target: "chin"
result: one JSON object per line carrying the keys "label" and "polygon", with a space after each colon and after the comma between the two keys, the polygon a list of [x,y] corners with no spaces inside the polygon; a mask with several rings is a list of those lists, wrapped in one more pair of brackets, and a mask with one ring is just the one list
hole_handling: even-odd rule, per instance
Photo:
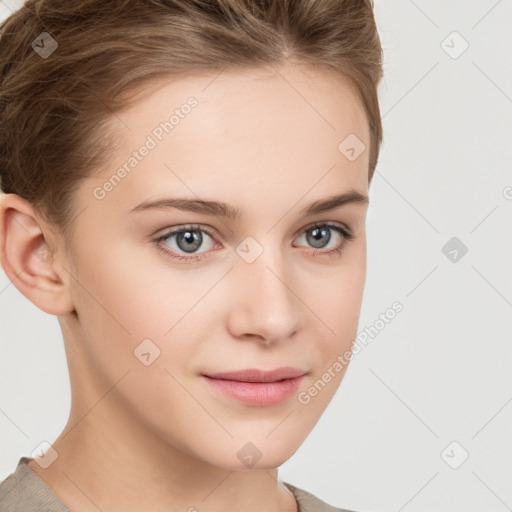
{"label": "chin", "polygon": [[204,452],[200,453],[202,459],[206,462],[216,467],[231,471],[243,471],[273,469],[278,467],[288,460],[295,452],[299,446],[289,446],[284,444],[278,445],[274,442],[253,440],[255,441],[242,441],[238,438],[231,441],[223,446],[218,446],[214,453],[210,452],[206,458]]}

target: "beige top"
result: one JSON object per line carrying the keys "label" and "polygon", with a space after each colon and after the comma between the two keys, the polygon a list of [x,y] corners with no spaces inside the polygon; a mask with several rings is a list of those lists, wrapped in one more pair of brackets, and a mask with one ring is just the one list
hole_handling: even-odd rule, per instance
{"label": "beige top", "polygon": [[[61,501],[53,491],[27,464],[31,459],[27,457],[20,457],[16,470],[0,483],[0,512],[72,512],[69,508]],[[290,490],[295,497],[298,505],[297,512],[353,512],[345,509],[336,508],[329,505],[310,493],[285,482],[280,482]]]}

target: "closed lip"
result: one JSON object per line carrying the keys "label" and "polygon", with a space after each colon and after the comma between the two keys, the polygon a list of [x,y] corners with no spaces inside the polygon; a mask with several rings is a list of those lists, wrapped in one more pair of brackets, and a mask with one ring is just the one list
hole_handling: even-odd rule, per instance
{"label": "closed lip", "polygon": [[307,372],[298,368],[288,367],[283,367],[272,370],[253,369],[255,368],[226,372],[203,374],[204,376],[215,379],[228,380],[244,382],[259,382],[266,383],[295,378],[306,374]]}

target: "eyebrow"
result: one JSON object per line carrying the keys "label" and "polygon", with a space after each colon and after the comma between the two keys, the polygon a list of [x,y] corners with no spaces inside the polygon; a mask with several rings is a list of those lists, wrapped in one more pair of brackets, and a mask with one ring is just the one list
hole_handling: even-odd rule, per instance
{"label": "eyebrow", "polygon": [[[221,217],[237,220],[241,218],[241,213],[239,209],[228,203],[196,199],[167,197],[161,199],[144,201],[130,210],[130,213],[151,210],[158,210],[177,209],[183,211],[192,212]],[[369,198],[365,195],[355,190],[351,191],[316,201],[307,206],[300,211],[301,215],[308,216],[332,210],[351,203],[358,203],[369,204]]]}

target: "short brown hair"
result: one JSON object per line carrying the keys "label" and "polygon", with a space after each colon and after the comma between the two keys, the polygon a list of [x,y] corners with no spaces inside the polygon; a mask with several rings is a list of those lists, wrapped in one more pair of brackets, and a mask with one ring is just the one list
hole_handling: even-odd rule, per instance
{"label": "short brown hair", "polygon": [[[359,96],[369,123],[371,138],[368,177],[372,180],[382,139],[382,131],[377,89],[382,73],[382,50],[373,15],[373,2],[369,0],[29,0],[0,25],[0,184],[3,192],[17,194],[29,201],[45,220],[56,226],[67,240],[74,216],[73,195],[81,180],[108,163],[110,140],[105,122],[130,103],[126,93],[154,79],[191,72],[221,70],[227,67],[249,68],[281,63],[289,59],[335,70],[347,77]],[[31,44],[44,31],[57,41],[58,47],[46,59],[35,52]]]}

